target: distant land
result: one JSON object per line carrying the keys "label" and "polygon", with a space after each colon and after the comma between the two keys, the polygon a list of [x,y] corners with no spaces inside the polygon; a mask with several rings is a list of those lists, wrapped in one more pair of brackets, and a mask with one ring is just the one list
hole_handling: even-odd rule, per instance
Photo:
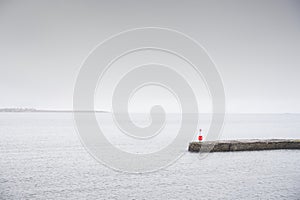
{"label": "distant land", "polygon": [[90,111],[86,110],[77,111],[69,110],[45,110],[41,109],[27,108],[0,108],[0,112],[7,112],[22,113],[27,112],[25,113],[30,112],[30,113],[39,112],[47,112],[64,113],[81,112],[88,112],[105,113],[110,113],[107,111],[98,111],[94,110]]}

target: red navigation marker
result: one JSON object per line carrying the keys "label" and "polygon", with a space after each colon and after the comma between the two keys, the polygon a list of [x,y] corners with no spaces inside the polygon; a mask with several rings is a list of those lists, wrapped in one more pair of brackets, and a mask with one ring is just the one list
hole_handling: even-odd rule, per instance
{"label": "red navigation marker", "polygon": [[199,132],[198,141],[202,142],[201,141],[203,140],[203,136],[201,135],[202,129],[199,129]]}
{"label": "red navigation marker", "polygon": [[202,141],[203,140],[203,136],[199,135],[198,138],[199,141]]}

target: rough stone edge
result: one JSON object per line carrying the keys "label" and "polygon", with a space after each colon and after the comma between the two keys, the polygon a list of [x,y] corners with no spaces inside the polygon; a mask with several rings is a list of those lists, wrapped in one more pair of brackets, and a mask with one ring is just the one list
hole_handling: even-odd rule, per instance
{"label": "rough stone edge", "polygon": [[244,151],[254,151],[269,150],[290,149],[300,149],[300,139],[272,139],[264,140],[252,139],[250,140],[228,140],[212,141],[196,142],[192,142],[189,144],[188,151],[191,152],[200,152],[200,148],[201,148],[201,152],[223,152]]}

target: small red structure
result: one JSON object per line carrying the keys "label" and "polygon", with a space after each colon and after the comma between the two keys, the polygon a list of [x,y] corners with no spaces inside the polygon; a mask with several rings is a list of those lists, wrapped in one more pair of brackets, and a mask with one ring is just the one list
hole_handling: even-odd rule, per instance
{"label": "small red structure", "polygon": [[198,140],[200,143],[203,139],[203,136],[201,135],[202,129],[200,129],[199,132]]}
{"label": "small red structure", "polygon": [[203,140],[203,136],[199,135],[198,138],[199,141],[202,141]]}

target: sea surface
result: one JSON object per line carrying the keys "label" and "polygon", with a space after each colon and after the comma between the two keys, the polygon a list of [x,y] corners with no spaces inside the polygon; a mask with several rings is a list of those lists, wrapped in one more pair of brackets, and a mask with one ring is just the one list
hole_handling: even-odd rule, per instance
{"label": "sea surface", "polygon": [[[0,199],[300,199],[300,150],[286,150],[239,152],[212,153],[203,159],[199,159],[198,153],[189,153],[184,149],[185,154],[180,159],[170,166],[152,173],[140,174],[132,174],[116,171],[97,162],[85,149],[81,143],[75,127],[72,113],[0,113]],[[233,114],[227,116],[224,127],[219,139],[284,138],[300,138],[300,114]],[[123,134],[112,124],[111,114],[97,114],[97,118],[105,135],[114,146],[125,151],[136,153],[150,153],[169,144],[176,135],[176,131],[180,125],[180,120],[174,115],[168,116],[165,130],[162,135],[149,141],[136,141]],[[203,128],[204,140],[209,128],[209,116],[200,116],[199,128]],[[131,118],[142,127],[152,122],[143,115],[136,115]]]}

